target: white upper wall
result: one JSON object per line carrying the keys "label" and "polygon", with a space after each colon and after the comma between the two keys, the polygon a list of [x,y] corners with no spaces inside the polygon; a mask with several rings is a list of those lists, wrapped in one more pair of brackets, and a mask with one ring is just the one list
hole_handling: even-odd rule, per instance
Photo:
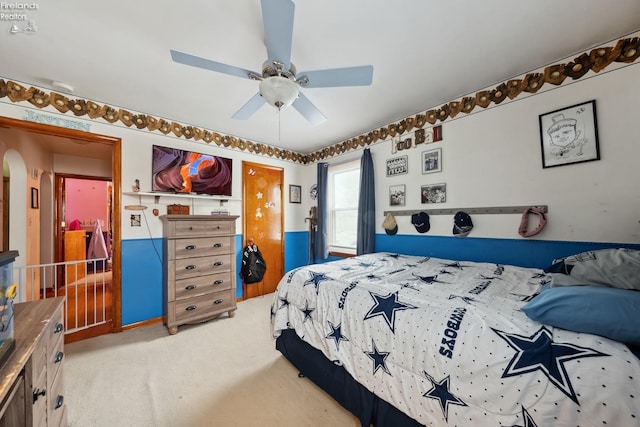
{"label": "white upper wall", "polygon": [[[536,94],[505,101],[500,105],[468,115],[460,115],[441,124],[444,140],[391,154],[391,140],[371,145],[376,173],[376,209],[379,219],[376,232],[382,233],[383,211],[500,206],[549,205],[548,224],[534,239],[628,243],[640,243],[640,166],[640,137],[637,132],[640,92],[640,63],[635,63],[623,68],[595,75]],[[601,160],[542,169],[539,115],[591,100],[596,100],[598,134]],[[470,237],[521,238],[517,233],[521,215],[484,215],[472,215],[474,227]],[[421,204],[420,185],[446,183],[447,201],[441,204]],[[423,175],[421,171],[421,152],[442,147],[442,172]],[[426,235],[452,235],[453,215],[431,215],[431,229]],[[409,162],[408,174],[387,178],[385,160],[407,154]],[[391,207],[389,203],[389,185],[405,184],[407,194],[405,207]],[[398,216],[399,234],[418,234],[410,221],[410,216]],[[326,161],[330,163],[341,162],[346,155]]]}
{"label": "white upper wall", "polygon": [[[640,143],[636,128],[640,95],[640,62],[592,74],[574,82],[569,82],[532,95],[524,95],[496,106],[443,122],[443,141],[392,154],[390,141],[371,145],[376,171],[378,233],[382,233],[383,211],[389,210],[389,185],[406,184],[407,204],[400,209],[453,208],[543,204],[549,207],[549,221],[546,228],[534,239],[630,243],[640,243],[640,192],[637,188],[640,176],[637,164],[640,154]],[[314,202],[309,198],[309,189],[316,181],[316,164],[302,165],[209,144],[195,142],[95,120],[61,114],[51,107],[40,110],[30,108],[27,103],[14,104],[4,97],[0,102],[0,115],[20,119],[30,110],[88,124],[91,132],[122,138],[122,192],[130,192],[135,179],[140,179],[141,191],[151,191],[151,146],[155,144],[195,150],[233,158],[233,200],[226,204],[232,214],[241,215],[241,162],[245,160],[284,168],[285,231],[305,231],[309,225],[304,220]],[[601,160],[544,169],[541,164],[539,115],[590,100],[596,101]],[[145,211],[123,211],[121,219],[123,239],[161,237],[161,221],[152,215],[151,209],[158,207],[163,215],[165,206],[172,203],[193,204],[192,213],[206,214],[219,205],[217,201],[196,199],[192,202],[163,196],[157,206],[153,197],[141,196],[142,203],[150,208]],[[516,238],[520,215],[474,215],[472,237]],[[420,186],[432,183],[447,183],[447,203],[423,206],[420,201]],[[442,147],[443,172],[422,175],[420,165],[421,151]],[[385,160],[404,154],[409,156],[409,174],[386,178]],[[433,215],[429,235],[451,235],[453,220],[449,215]],[[302,185],[302,204],[288,203],[289,184]],[[408,216],[398,216],[399,234],[417,234]],[[326,160],[335,163],[360,157],[362,149]],[[130,214],[143,214],[142,227],[131,227]],[[138,196],[123,195],[122,206],[138,203]],[[56,163],[68,169],[68,159],[56,157]],[[242,232],[242,220],[237,222],[237,234]]]}

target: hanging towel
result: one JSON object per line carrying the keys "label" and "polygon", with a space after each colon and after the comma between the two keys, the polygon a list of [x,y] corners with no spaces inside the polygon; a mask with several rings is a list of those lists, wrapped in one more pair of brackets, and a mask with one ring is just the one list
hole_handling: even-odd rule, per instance
{"label": "hanging towel", "polygon": [[94,226],[93,231],[87,252],[87,259],[99,259],[108,258],[108,252],[106,246],[101,228],[100,221],[96,220]]}

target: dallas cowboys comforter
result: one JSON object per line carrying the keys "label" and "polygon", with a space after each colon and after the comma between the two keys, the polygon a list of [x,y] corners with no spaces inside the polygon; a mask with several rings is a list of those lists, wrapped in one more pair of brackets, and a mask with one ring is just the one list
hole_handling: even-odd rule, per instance
{"label": "dallas cowboys comforter", "polygon": [[278,286],[273,301],[271,323],[273,337],[277,338],[284,329],[294,329],[300,338],[340,365],[356,380],[369,390],[424,425],[478,426],[640,426],[640,361],[622,344],[602,337],[547,327],[528,318],[519,308],[537,294],[547,278],[541,270],[485,263],[463,262],[386,253],[377,253],[295,269],[285,275]]}

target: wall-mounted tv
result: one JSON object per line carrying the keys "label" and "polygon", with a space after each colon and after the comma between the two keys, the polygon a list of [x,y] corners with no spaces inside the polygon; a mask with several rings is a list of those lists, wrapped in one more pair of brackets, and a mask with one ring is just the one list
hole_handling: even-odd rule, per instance
{"label": "wall-mounted tv", "polygon": [[154,145],[152,161],[152,192],[190,193],[221,196],[232,196],[232,159],[201,153],[173,148]]}

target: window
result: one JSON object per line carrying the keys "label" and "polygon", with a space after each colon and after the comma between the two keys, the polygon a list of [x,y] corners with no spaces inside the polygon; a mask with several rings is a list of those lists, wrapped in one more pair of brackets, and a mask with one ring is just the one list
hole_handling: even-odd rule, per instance
{"label": "window", "polygon": [[328,235],[329,251],[342,253],[355,254],[357,245],[357,229],[360,180],[360,160],[329,166],[328,175],[328,192],[327,197],[328,221]]}

